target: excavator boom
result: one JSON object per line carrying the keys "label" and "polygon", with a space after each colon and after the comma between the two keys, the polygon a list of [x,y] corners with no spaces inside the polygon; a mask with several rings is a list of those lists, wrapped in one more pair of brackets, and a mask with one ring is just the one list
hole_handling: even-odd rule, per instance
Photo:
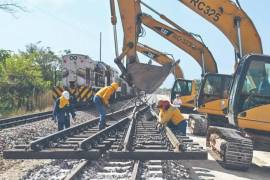
{"label": "excavator boom", "polygon": [[237,52],[239,53],[240,58],[247,54],[252,53],[258,53],[262,55],[263,51],[260,37],[252,21],[241,7],[236,5],[235,3],[230,0],[178,0],[189,8],[194,11],[207,20],[213,24],[220,30],[222,31],[232,44]]}
{"label": "excavator boom", "polygon": [[217,73],[218,71],[217,66],[215,60],[213,56],[209,50],[203,43],[199,41],[191,35],[174,28],[168,26],[156,20],[150,16],[146,14],[142,14],[140,17],[141,22],[146,26],[154,31],[166,39],[192,56],[198,63],[202,68],[203,70],[203,75],[205,71],[206,72]]}

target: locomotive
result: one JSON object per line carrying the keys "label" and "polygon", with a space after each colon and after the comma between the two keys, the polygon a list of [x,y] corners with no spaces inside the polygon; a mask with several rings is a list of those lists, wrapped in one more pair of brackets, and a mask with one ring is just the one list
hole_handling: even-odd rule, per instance
{"label": "locomotive", "polygon": [[[101,88],[109,85],[113,82],[119,80],[119,74],[117,70],[105,63],[101,61],[96,61],[90,58],[89,56],[80,54],[69,54],[62,57],[62,68],[63,66],[62,75],[62,86],[55,86],[53,89],[53,98],[55,99],[61,96],[62,92],[65,90],[69,91],[73,99],[76,104],[91,104],[93,95]],[[133,90],[125,82],[121,82],[121,86],[115,94],[113,99],[120,99],[127,98],[134,95]]]}

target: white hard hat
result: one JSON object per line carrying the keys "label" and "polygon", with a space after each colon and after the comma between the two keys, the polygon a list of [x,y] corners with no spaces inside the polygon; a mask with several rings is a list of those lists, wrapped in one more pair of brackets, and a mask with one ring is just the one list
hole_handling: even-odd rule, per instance
{"label": "white hard hat", "polygon": [[69,100],[70,96],[69,92],[67,91],[63,91],[62,95],[63,95],[64,98]]}

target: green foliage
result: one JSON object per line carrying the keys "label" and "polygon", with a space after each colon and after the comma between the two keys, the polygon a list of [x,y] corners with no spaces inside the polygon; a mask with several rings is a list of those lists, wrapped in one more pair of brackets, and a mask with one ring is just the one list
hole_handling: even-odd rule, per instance
{"label": "green foliage", "polygon": [[[52,82],[54,81],[54,71],[58,68],[59,70],[61,63],[60,64],[61,59],[48,47],[44,48],[45,47],[39,47],[35,44],[31,44],[26,46],[26,52],[20,52],[27,58],[29,58],[34,60],[41,68],[42,75],[44,79],[44,80]],[[54,83],[50,84],[53,85],[53,84]]]}
{"label": "green foliage", "polygon": [[60,65],[60,59],[50,48],[38,47],[37,44],[31,44],[26,47],[26,51],[21,51],[17,53],[13,53],[9,51],[5,50],[0,50],[0,114],[7,114],[18,110],[22,108],[29,110],[33,110],[33,102],[36,96],[43,94],[52,88],[55,80],[54,73],[57,69],[61,68]]}

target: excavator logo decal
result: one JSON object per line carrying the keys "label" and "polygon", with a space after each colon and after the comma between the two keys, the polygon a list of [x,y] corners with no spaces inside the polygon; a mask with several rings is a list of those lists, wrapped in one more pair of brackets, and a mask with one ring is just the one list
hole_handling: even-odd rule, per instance
{"label": "excavator logo decal", "polygon": [[143,51],[143,55],[144,54],[148,57],[152,59],[156,59],[158,55],[151,53],[152,52]]}
{"label": "excavator logo decal", "polygon": [[212,17],[213,21],[214,21],[218,22],[221,16],[222,11],[220,10],[221,13],[217,12],[219,11],[210,7],[212,6],[207,5],[203,0],[190,0],[190,3],[205,15],[208,15],[206,16]]}
{"label": "excavator logo decal", "polygon": [[170,36],[173,32],[167,29],[161,27],[155,26],[154,28],[159,31],[166,36]]}
{"label": "excavator logo decal", "polygon": [[179,41],[185,45],[189,47],[194,49],[195,48],[197,47],[190,41],[184,37],[175,33],[172,31],[161,27],[155,26],[154,29],[157,29],[155,30],[159,31],[166,36],[168,36],[172,35],[172,39],[173,38],[178,41]]}

